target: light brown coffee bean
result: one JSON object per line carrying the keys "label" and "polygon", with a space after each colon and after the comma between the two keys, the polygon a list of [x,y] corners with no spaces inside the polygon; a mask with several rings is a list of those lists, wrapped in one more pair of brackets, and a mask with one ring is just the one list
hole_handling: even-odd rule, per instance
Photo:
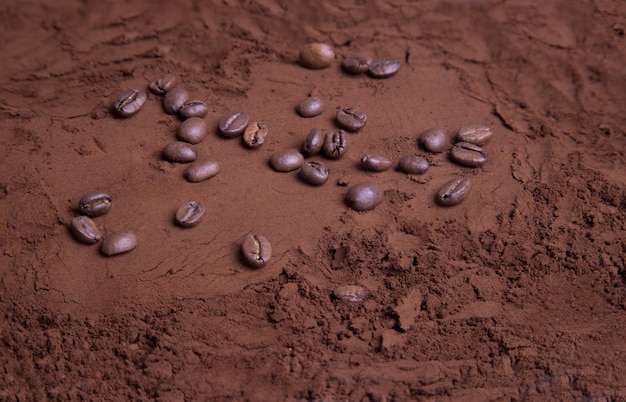
{"label": "light brown coffee bean", "polygon": [[157,95],[164,95],[168,91],[174,86],[176,82],[176,77],[172,74],[167,74],[154,80],[149,84],[149,90]]}
{"label": "light brown coffee bean", "polygon": [[107,235],[104,239],[101,246],[101,252],[106,256],[112,256],[128,252],[134,249],[137,245],[137,238],[134,232],[127,230],[123,230]]}
{"label": "light brown coffee bean", "polygon": [[330,174],[330,171],[323,163],[314,161],[310,161],[305,163],[301,166],[300,175],[303,180],[307,183],[317,186],[321,185],[327,182]]}
{"label": "light brown coffee bean", "polygon": [[186,180],[192,183],[197,183],[211,178],[217,175],[220,171],[220,167],[219,163],[215,160],[211,159],[203,159],[205,160],[196,161],[194,162],[186,168],[183,174]]}
{"label": "light brown coffee bean", "polygon": [[299,168],[303,164],[304,160],[303,156],[298,150],[294,149],[286,149],[274,153],[270,158],[269,163],[272,168],[273,169],[278,172],[287,172],[295,170]]}
{"label": "light brown coffee bean", "polygon": [[465,142],[480,146],[481,146],[488,142],[492,137],[494,132],[490,127],[484,126],[469,126],[460,129],[457,135],[458,142]]}
{"label": "light brown coffee bean", "polygon": [[162,105],[164,110],[166,114],[174,115],[178,113],[184,103],[189,99],[189,95],[187,91],[180,87],[174,87],[167,91],[164,96],[162,101]]}
{"label": "light brown coffee bean", "polygon": [[410,155],[404,157],[399,160],[397,167],[398,171],[409,174],[422,174],[426,172],[429,168],[430,164],[426,158],[420,156],[414,155]]}
{"label": "light brown coffee bean", "polygon": [[258,148],[264,143],[268,133],[268,128],[264,123],[256,122],[252,122],[244,131],[242,141],[249,148]]}
{"label": "light brown coffee bean", "polygon": [[175,216],[175,220],[177,224],[184,228],[188,228],[197,224],[202,218],[205,212],[205,206],[202,202],[194,201],[190,201],[181,205],[176,212]]}
{"label": "light brown coffee bean", "polygon": [[443,206],[453,206],[457,205],[467,197],[471,187],[471,180],[464,178],[455,178],[444,184],[436,194],[436,199],[437,203]]}
{"label": "light brown coffee bean", "polygon": [[208,112],[208,107],[206,103],[200,100],[188,100],[182,105],[179,111],[179,115],[184,119],[188,119],[192,117],[204,117]]}
{"label": "light brown coffee bean", "polygon": [[185,163],[192,162],[197,158],[197,153],[195,149],[189,144],[185,142],[176,141],[166,145],[163,150],[162,154],[165,160],[172,162]]}
{"label": "light brown coffee bean", "polygon": [[242,134],[248,125],[249,123],[249,114],[242,112],[234,112],[225,116],[219,121],[218,126],[220,134],[225,137],[230,138],[236,137]]}
{"label": "light brown coffee bean", "polygon": [[342,64],[342,68],[347,72],[353,74],[361,74],[367,72],[372,64],[373,60],[370,56],[364,55],[354,55],[356,56],[349,57],[343,60]]}
{"label": "light brown coffee bean", "polygon": [[85,216],[78,216],[73,218],[70,225],[71,231],[78,241],[88,244],[93,244],[97,242],[102,237],[100,232],[95,223],[89,217]]}
{"label": "light brown coffee bean", "polygon": [[465,142],[459,142],[454,145],[450,151],[450,156],[451,160],[462,165],[470,167],[478,167],[484,164],[488,160],[488,155],[480,146]]}
{"label": "light brown coffee bean", "polygon": [[300,64],[307,68],[318,69],[329,67],[335,59],[335,53],[333,49],[330,45],[322,43],[311,43],[306,45],[305,45],[299,49],[299,58]]}
{"label": "light brown coffee bean", "polygon": [[449,138],[448,134],[444,128],[438,128],[429,129],[423,132],[419,135],[418,140],[419,144],[427,151],[434,153],[439,153],[447,150],[450,146]]}
{"label": "light brown coffee bean", "polygon": [[319,115],[323,112],[324,108],[324,104],[322,100],[317,97],[311,96],[302,100],[297,104],[296,109],[297,113],[302,117],[308,118],[309,117],[314,117]]}
{"label": "light brown coffee bean", "polygon": [[357,184],[350,188],[345,197],[346,204],[351,208],[357,211],[364,211],[373,209],[383,201],[383,191],[377,184],[369,182],[363,182],[358,184]]}
{"label": "light brown coffee bean", "polygon": [[190,117],[182,122],[179,127],[177,131],[177,136],[178,140],[186,142],[193,144],[197,144],[201,142],[205,137],[207,132],[207,125],[204,119],[197,117]]}
{"label": "light brown coffee bean", "polygon": [[367,296],[367,291],[363,287],[355,285],[343,285],[338,287],[333,291],[333,295],[338,299],[349,302],[355,302],[355,303],[364,301]]}
{"label": "light brown coffee bean", "polygon": [[363,169],[376,172],[380,172],[384,171],[388,169],[392,166],[393,162],[389,159],[384,156],[375,154],[362,155],[360,162]]}
{"label": "light brown coffee bean", "polygon": [[324,142],[324,135],[321,129],[313,128],[306,138],[303,144],[302,148],[302,152],[306,158],[315,155],[322,149]]}
{"label": "light brown coffee bean", "polygon": [[116,114],[122,117],[128,117],[133,115],[137,113],[143,106],[147,98],[146,92],[141,90],[135,89],[130,89],[117,97],[114,101],[112,107]]}
{"label": "light brown coffee bean", "polygon": [[112,199],[110,195],[106,193],[102,192],[93,192],[87,194],[83,196],[79,202],[79,208],[78,206],[79,213],[93,218],[108,213],[112,206]]}
{"label": "light brown coffee bean", "polygon": [[364,112],[356,108],[351,106],[347,106],[337,112],[336,117],[337,122],[340,128],[352,132],[356,132],[362,129],[365,125],[367,121],[367,117]]}
{"label": "light brown coffee bean", "polygon": [[401,66],[400,60],[393,58],[387,58],[385,59],[377,60],[372,63],[369,69],[369,73],[372,77],[377,78],[386,78],[391,76],[397,73]]}
{"label": "light brown coffee bean", "polygon": [[322,149],[325,156],[330,159],[337,159],[343,156],[347,150],[348,142],[347,138],[347,134],[342,129],[337,131],[327,133],[325,137],[323,147]]}
{"label": "light brown coffee bean", "polygon": [[258,268],[262,267],[268,264],[271,258],[272,250],[271,245],[265,236],[259,235],[249,234],[244,237],[241,248],[242,254],[244,259],[247,264],[253,267]]}

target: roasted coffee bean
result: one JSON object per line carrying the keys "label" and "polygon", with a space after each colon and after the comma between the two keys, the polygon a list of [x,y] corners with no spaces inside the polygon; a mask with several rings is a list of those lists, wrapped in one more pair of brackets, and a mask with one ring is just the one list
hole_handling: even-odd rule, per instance
{"label": "roasted coffee bean", "polygon": [[202,218],[205,212],[205,205],[201,202],[193,201],[189,201],[180,206],[176,212],[175,219],[176,223],[182,227],[187,228],[193,226],[199,222]]}
{"label": "roasted coffee bean", "polygon": [[327,133],[325,137],[323,147],[323,151],[324,155],[330,159],[337,159],[344,155],[347,150],[348,141],[347,138],[347,134],[342,129],[337,131]]}
{"label": "roasted coffee bean", "polygon": [[145,102],[147,98],[146,92],[141,90],[135,89],[130,89],[117,97],[114,101],[112,106],[115,113],[123,117],[128,117],[136,113],[141,109]]}
{"label": "roasted coffee bean", "polygon": [[368,71],[373,60],[372,58],[366,55],[354,55],[356,56],[349,57],[343,60],[342,64],[342,68],[347,72],[353,74],[360,74],[364,73]]}
{"label": "roasted coffee bean", "polygon": [[303,164],[304,160],[303,156],[298,150],[294,149],[286,149],[274,153],[270,158],[269,163],[274,170],[278,172],[287,172],[295,170],[299,168]]}
{"label": "roasted coffee bean", "polygon": [[173,115],[177,114],[182,107],[185,102],[189,99],[189,95],[187,91],[180,87],[174,87],[167,91],[164,96],[162,101],[162,105],[164,110],[167,114]]}
{"label": "roasted coffee bean", "polygon": [[241,248],[243,257],[246,263],[251,266],[257,268],[262,267],[268,264],[270,260],[272,252],[271,245],[265,236],[249,234],[244,237]]}
{"label": "roasted coffee bean", "polygon": [[429,168],[430,164],[426,158],[420,156],[414,155],[410,155],[402,158],[400,160],[397,167],[398,171],[409,174],[422,174],[426,172]]}
{"label": "roasted coffee bean", "polygon": [[192,144],[196,144],[201,142],[205,138],[207,131],[207,125],[204,119],[197,117],[190,117],[182,122],[179,127],[177,131],[177,138],[181,141],[187,142]]}
{"label": "roasted coffee bean", "polygon": [[180,107],[179,114],[183,119],[187,119],[193,117],[204,117],[208,112],[208,107],[206,103],[200,100],[188,100]]}
{"label": "roasted coffee bean", "polygon": [[357,184],[350,188],[345,197],[345,201],[349,207],[357,211],[364,211],[373,209],[383,201],[383,191],[377,184],[369,182],[363,182],[358,184]]}
{"label": "roasted coffee bean", "polygon": [[362,168],[370,171],[379,172],[385,171],[391,167],[393,163],[392,161],[384,156],[375,154],[370,154],[368,155],[363,155],[361,158],[361,166]]}
{"label": "roasted coffee bean", "polygon": [[444,128],[432,128],[422,132],[419,136],[418,141],[421,146],[427,151],[434,153],[439,153],[444,151],[450,147],[449,138],[447,133]]}
{"label": "roasted coffee bean", "polygon": [[223,117],[220,121],[218,125],[220,133],[225,137],[232,138],[241,135],[247,127],[249,123],[249,114],[242,112],[235,112]]}
{"label": "roasted coffee bean", "polygon": [[174,86],[176,82],[176,77],[172,74],[168,74],[156,79],[149,84],[149,88],[152,93],[159,95],[164,95],[168,91]]}
{"label": "roasted coffee bean", "polygon": [[110,195],[106,193],[100,192],[93,192],[87,194],[83,196],[79,202],[79,208],[78,206],[79,213],[93,218],[108,213],[112,206],[112,199]]}
{"label": "roasted coffee bean", "polygon": [[306,138],[303,144],[302,148],[302,152],[306,158],[315,155],[322,149],[324,142],[324,135],[321,129],[313,128]]}
{"label": "roasted coffee bean", "polygon": [[486,143],[490,140],[493,135],[493,131],[490,127],[484,126],[471,126],[460,129],[457,135],[458,142],[465,142],[480,146],[484,145]]}
{"label": "roasted coffee bean", "polygon": [[253,122],[247,126],[247,127],[244,131],[242,140],[245,145],[250,148],[258,148],[264,143],[267,136],[268,132],[267,126],[263,123],[257,122]]}
{"label": "roasted coffee bean", "polygon": [[105,237],[101,246],[101,252],[107,256],[111,256],[128,252],[134,249],[137,245],[137,238],[134,232],[127,230],[123,230],[108,235]]}
{"label": "roasted coffee bean", "polygon": [[97,242],[101,238],[101,234],[95,223],[87,216],[78,216],[73,218],[70,225],[71,231],[78,240],[84,243],[89,244],[93,244]]}
{"label": "roasted coffee bean", "polygon": [[310,117],[314,117],[320,115],[324,109],[324,105],[322,100],[317,97],[311,96],[302,100],[297,104],[296,109],[297,113],[301,116],[306,118]]}
{"label": "roasted coffee bean", "polygon": [[329,67],[335,59],[335,53],[333,49],[330,45],[322,43],[311,43],[306,45],[305,45],[299,49],[299,58],[300,64],[307,68],[318,69]]}
{"label": "roasted coffee bean", "polygon": [[164,159],[172,162],[185,163],[192,162],[196,159],[197,155],[196,150],[192,146],[185,142],[176,141],[178,142],[173,142],[165,146],[162,152]]}
{"label": "roasted coffee bean", "polygon": [[303,180],[309,184],[318,186],[323,184],[329,179],[330,171],[323,163],[314,161],[310,161],[305,163],[301,167],[300,175]]}
{"label": "roasted coffee bean", "polygon": [[203,159],[205,160],[196,161],[194,162],[186,168],[183,174],[186,180],[192,183],[200,182],[206,180],[215,176],[220,172],[220,166],[218,162],[212,159]]}
{"label": "roasted coffee bean", "polygon": [[336,298],[344,301],[353,302],[362,302],[367,296],[367,292],[363,287],[355,285],[343,285],[338,287],[334,290],[333,294]]}
{"label": "roasted coffee bean", "polygon": [[443,206],[453,206],[458,204],[465,199],[471,187],[471,180],[464,178],[455,178],[444,184],[436,194],[436,202]]}
{"label": "roasted coffee bean", "polygon": [[372,77],[377,78],[386,78],[391,76],[395,74],[400,70],[401,64],[400,60],[393,58],[387,58],[385,59],[377,60],[372,63],[369,69],[369,73]]}
{"label": "roasted coffee bean", "polygon": [[338,125],[343,129],[353,132],[357,132],[363,128],[367,121],[367,117],[364,112],[351,106],[347,106],[337,112],[336,117]]}
{"label": "roasted coffee bean", "polygon": [[477,167],[483,165],[487,161],[488,155],[480,146],[465,142],[459,142],[454,145],[450,151],[450,157],[454,162],[471,167]]}

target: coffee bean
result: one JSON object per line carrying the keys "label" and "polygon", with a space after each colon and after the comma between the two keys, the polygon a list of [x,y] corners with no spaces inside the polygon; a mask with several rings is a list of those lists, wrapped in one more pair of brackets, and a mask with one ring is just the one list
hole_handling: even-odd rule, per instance
{"label": "coffee bean", "polygon": [[257,268],[262,267],[268,264],[270,260],[272,252],[271,245],[265,236],[249,234],[244,237],[241,248],[243,257],[246,263],[251,266]]}
{"label": "coffee bean", "polygon": [[321,99],[317,97],[310,96],[302,100],[297,104],[296,109],[297,113],[302,117],[308,118],[309,117],[314,117],[320,115],[324,109],[324,105]]}
{"label": "coffee bean", "polygon": [[388,169],[392,166],[393,162],[389,159],[384,156],[375,154],[371,154],[367,155],[363,155],[361,158],[361,167],[367,170],[376,172],[380,172],[384,171]]}
{"label": "coffee bean", "polygon": [[484,145],[486,143],[490,140],[493,135],[493,131],[490,127],[484,126],[468,126],[470,127],[465,127],[459,130],[457,136],[458,142],[465,142],[480,146]]}
{"label": "coffee bean", "polygon": [[176,141],[178,142],[173,142],[165,146],[162,152],[164,159],[172,162],[185,163],[192,162],[196,159],[197,155],[196,151],[192,146],[185,142]]}
{"label": "coffee bean", "polygon": [[348,141],[347,138],[347,134],[342,129],[337,131],[327,133],[324,140],[323,148],[323,152],[325,156],[331,159],[337,159],[344,155],[347,150]]}
{"label": "coffee bean", "polygon": [[172,74],[167,74],[163,76],[156,79],[149,84],[149,88],[152,93],[159,95],[164,95],[168,91],[174,86],[176,82],[176,77]]}
{"label": "coffee bean", "polygon": [[179,111],[179,115],[184,119],[187,119],[193,117],[204,117],[208,112],[208,107],[206,103],[202,101],[198,100],[188,100],[182,105]]}
{"label": "coffee bean", "polygon": [[470,179],[462,178],[455,178],[444,184],[436,194],[436,202],[443,206],[453,206],[458,204],[465,199],[471,187],[471,183]]}
{"label": "coffee bean", "polygon": [[350,188],[345,197],[345,201],[349,207],[357,211],[364,211],[373,209],[383,201],[383,192],[379,185],[369,182],[363,182],[358,184],[357,184]]}
{"label": "coffee bean", "polygon": [[109,212],[112,206],[112,199],[110,195],[106,193],[100,192],[93,192],[85,195],[80,199],[78,209],[80,214],[85,215],[89,217],[95,217],[103,215]]}
{"label": "coffee bean", "polygon": [[258,148],[264,143],[267,136],[268,132],[267,126],[263,123],[257,122],[253,122],[244,130],[243,137],[243,142],[247,147],[252,148]]}
{"label": "coffee bean", "polygon": [[480,146],[465,142],[459,142],[454,145],[450,151],[450,158],[455,162],[465,166],[474,167],[478,167],[482,165],[487,161],[488,155]]}
{"label": "coffee bean", "polygon": [[137,238],[133,231],[127,230],[123,230],[107,235],[104,239],[101,246],[101,252],[107,256],[111,256],[128,252],[134,249],[137,245]]}
{"label": "coffee bean", "polygon": [[145,102],[147,98],[145,91],[134,89],[130,89],[117,97],[114,101],[112,106],[115,113],[123,117],[128,117],[135,114],[141,109]]}
{"label": "coffee bean", "polygon": [[286,149],[274,153],[270,158],[269,163],[274,170],[278,172],[287,172],[295,170],[299,168],[303,164],[304,160],[302,154],[295,149]]}
{"label": "coffee bean", "polygon": [[333,294],[336,298],[344,301],[353,302],[362,302],[367,296],[367,292],[363,287],[355,285],[343,285],[337,287],[333,292]]}
{"label": "coffee bean", "polygon": [[307,68],[318,69],[329,67],[335,59],[335,53],[333,49],[330,45],[322,43],[311,43],[306,45],[305,45],[299,49],[299,58],[300,64]]}
{"label": "coffee bean", "polygon": [[387,58],[385,59],[377,60],[372,63],[369,69],[369,73],[372,77],[377,78],[386,78],[391,76],[397,73],[401,66],[400,60],[393,58]]}
{"label": "coffee bean", "polygon": [[363,128],[367,121],[367,117],[364,112],[351,106],[347,106],[337,112],[336,117],[338,125],[343,129],[353,132],[357,132]]}
{"label": "coffee bean", "polygon": [[330,171],[323,163],[314,161],[310,161],[305,163],[301,167],[300,175],[303,180],[309,184],[318,186],[323,184],[329,179]]}
{"label": "coffee bean", "polygon": [[175,219],[176,223],[182,227],[187,228],[196,225],[202,218],[205,212],[205,205],[201,202],[193,201],[189,201],[180,206],[176,212]]}
{"label": "coffee bean", "polygon": [[366,55],[354,55],[356,56],[349,57],[343,60],[342,64],[342,68],[347,72],[353,74],[359,74],[364,73],[368,71],[373,60],[372,58]]}
{"label": "coffee bean", "polygon": [[101,234],[95,223],[89,217],[85,216],[77,216],[72,219],[70,226],[71,231],[78,240],[84,243],[89,244],[93,244],[97,242],[101,238]]}
{"label": "coffee bean", "polygon": [[414,155],[410,155],[402,158],[400,160],[397,167],[398,171],[409,174],[422,174],[426,172],[429,168],[430,164],[426,158],[420,156]]}
{"label": "coffee bean", "polygon": [[194,162],[186,168],[183,174],[186,180],[192,183],[200,182],[211,178],[217,175],[220,171],[220,166],[218,162],[212,159],[203,159],[205,160],[196,161]]}
{"label": "coffee bean", "polygon": [[189,95],[187,91],[180,87],[174,87],[166,92],[164,96],[162,101],[162,105],[164,110],[167,114],[173,115],[177,114],[182,107],[185,102],[189,99]]}
{"label": "coffee bean", "polygon": [[205,120],[199,117],[190,117],[182,122],[179,127],[177,131],[177,136],[178,140],[194,144],[200,143],[205,137],[207,132],[207,126]]}
{"label": "coffee bean", "polygon": [[220,121],[218,125],[220,133],[225,137],[231,138],[242,134],[248,125],[249,121],[249,114],[242,112],[235,112],[223,117]]}
{"label": "coffee bean", "polygon": [[302,148],[302,152],[306,158],[317,154],[322,149],[324,142],[324,135],[321,129],[313,128],[306,138],[303,144]]}
{"label": "coffee bean", "polygon": [[449,138],[447,133],[444,128],[432,128],[423,132],[419,135],[418,140],[419,144],[427,151],[434,153],[439,153],[444,151],[450,147]]}

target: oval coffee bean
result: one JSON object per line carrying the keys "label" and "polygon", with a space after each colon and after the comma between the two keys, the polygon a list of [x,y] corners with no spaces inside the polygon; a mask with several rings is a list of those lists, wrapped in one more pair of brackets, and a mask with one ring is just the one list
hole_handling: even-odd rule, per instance
{"label": "oval coffee bean", "polygon": [[343,60],[342,64],[342,68],[347,72],[353,74],[359,74],[364,73],[368,71],[373,60],[372,58],[366,55],[354,55],[356,56],[349,57]]}
{"label": "oval coffee bean", "polygon": [[79,213],[93,218],[99,216],[106,214],[111,209],[112,205],[112,199],[110,195],[106,193],[100,192],[93,192],[87,194],[83,196],[79,202]]}
{"label": "oval coffee bean", "polygon": [[127,230],[123,230],[107,235],[104,239],[101,246],[101,252],[107,256],[111,256],[128,252],[134,249],[137,245],[137,238],[133,231]]}
{"label": "oval coffee bean", "polygon": [[478,167],[482,165],[487,161],[488,155],[480,146],[465,142],[459,142],[454,145],[450,151],[450,158],[455,162],[470,167]]}
{"label": "oval coffee bean", "polygon": [[267,125],[257,122],[253,122],[244,130],[243,137],[243,142],[247,147],[252,148],[258,148],[264,143],[268,133]]}
{"label": "oval coffee bean", "polygon": [[164,159],[172,162],[185,163],[192,162],[196,159],[197,155],[196,150],[192,146],[185,142],[176,141],[178,142],[173,142],[165,146],[162,152]]}
{"label": "oval coffee bean", "polygon": [[206,180],[215,176],[220,172],[220,167],[217,161],[210,159],[204,159],[206,160],[197,161],[188,166],[185,170],[183,174],[186,180],[192,183],[200,182]]}
{"label": "oval coffee bean", "polygon": [[302,154],[295,149],[285,149],[287,150],[282,150],[275,153],[270,157],[269,164],[275,171],[280,172],[287,172],[295,170],[299,168],[303,164],[304,160]]}
{"label": "oval coffee bean", "polygon": [[314,117],[320,115],[324,109],[324,105],[322,100],[317,97],[311,96],[302,100],[297,104],[296,109],[297,113],[302,117],[308,118],[309,117]]}
{"label": "oval coffee bean", "polygon": [[337,159],[344,155],[347,150],[348,141],[347,140],[347,134],[342,129],[337,131],[327,133],[324,140],[323,148],[323,152],[325,156],[331,159]]}
{"label": "oval coffee bean", "polygon": [[223,117],[219,122],[218,126],[220,133],[225,137],[231,138],[242,134],[248,125],[249,123],[249,114],[242,112],[235,112]]}
{"label": "oval coffee bean", "polygon": [[174,115],[178,113],[184,103],[189,99],[189,95],[187,91],[180,87],[174,87],[167,91],[164,96],[162,101],[162,105],[164,110],[166,114]]}
{"label": "oval coffee bean", "polygon": [[318,186],[324,184],[329,179],[330,171],[323,163],[314,161],[310,161],[305,163],[301,167],[300,175],[303,180],[309,184]]}
{"label": "oval coffee bean", "polygon": [[402,158],[400,160],[397,167],[398,171],[409,174],[422,174],[426,172],[429,168],[430,164],[426,158],[420,156],[414,155],[410,155]]}
{"label": "oval coffee bean", "polygon": [[180,107],[179,114],[183,119],[187,119],[193,117],[204,117],[208,112],[208,107],[205,102],[198,100],[188,100]]}
{"label": "oval coffee bean", "polygon": [[272,252],[271,245],[267,239],[261,235],[248,234],[248,235],[244,237],[241,248],[243,257],[246,263],[253,267],[257,268],[262,267],[268,264],[270,260]]}
{"label": "oval coffee bean", "polygon": [[367,117],[364,112],[351,106],[347,106],[337,112],[336,117],[338,125],[343,129],[353,132],[357,132],[363,128],[367,121]]}
{"label": "oval coffee bean", "polygon": [[179,207],[175,215],[175,219],[176,223],[182,227],[187,228],[193,226],[199,222],[202,218],[205,212],[205,205],[201,202],[189,201]]}
{"label": "oval coffee bean", "polygon": [[124,117],[128,117],[136,113],[141,109],[145,102],[147,98],[145,91],[134,89],[130,89],[117,97],[113,103],[113,110],[120,116]]}
{"label": "oval coffee bean", "polygon": [[101,238],[101,234],[95,223],[87,216],[77,216],[72,219],[70,226],[72,232],[77,239],[82,242],[88,244],[93,244],[97,242]]}
{"label": "oval coffee bean", "polygon": [[321,129],[313,128],[306,138],[303,144],[302,148],[302,152],[304,156],[309,157],[317,154],[322,149],[324,142],[324,135]]}
{"label": "oval coffee bean", "polygon": [[465,199],[471,187],[471,180],[464,178],[455,178],[444,184],[436,194],[436,202],[443,206],[453,206],[458,204]]}
{"label": "oval coffee bean", "polygon": [[333,49],[330,45],[322,43],[311,43],[306,45],[305,45],[299,49],[299,58],[300,64],[307,68],[318,69],[329,67],[335,59],[335,53]]}
{"label": "oval coffee bean", "polygon": [[155,94],[159,95],[163,95],[168,91],[174,86],[176,82],[176,77],[172,74],[167,74],[163,76],[156,79],[149,84],[149,90]]}
{"label": "oval coffee bean", "polygon": [[177,131],[177,138],[181,141],[187,142],[193,144],[197,144],[201,142],[205,137],[207,132],[207,125],[204,119],[197,117],[190,117],[182,122],[179,127]]}
{"label": "oval coffee bean", "polygon": [[387,58],[385,59],[377,60],[372,63],[369,69],[369,73],[372,77],[379,78],[386,78],[391,76],[397,73],[401,66],[400,60],[393,58]]}
{"label": "oval coffee bean", "polygon": [[482,146],[490,140],[493,135],[493,131],[490,127],[484,126],[468,126],[470,127],[465,127],[459,130],[457,136],[458,142],[464,142],[471,143],[475,145]]}
{"label": "oval coffee bean", "polygon": [[365,169],[370,171],[379,172],[385,171],[391,167],[393,163],[391,160],[381,155],[373,154],[368,155],[363,155],[361,158],[361,166]]}
{"label": "oval coffee bean", "polygon": [[351,187],[345,197],[345,200],[349,207],[357,211],[364,211],[373,209],[383,201],[383,192],[379,185],[369,182],[363,182]]}
{"label": "oval coffee bean", "polygon": [[434,153],[439,153],[444,151],[450,147],[448,135],[444,128],[432,128],[422,132],[419,136],[418,141],[421,146],[427,151]]}
{"label": "oval coffee bean", "polygon": [[352,302],[362,302],[367,296],[367,292],[363,287],[355,285],[343,285],[338,287],[333,291],[333,295],[338,299],[345,301]]}

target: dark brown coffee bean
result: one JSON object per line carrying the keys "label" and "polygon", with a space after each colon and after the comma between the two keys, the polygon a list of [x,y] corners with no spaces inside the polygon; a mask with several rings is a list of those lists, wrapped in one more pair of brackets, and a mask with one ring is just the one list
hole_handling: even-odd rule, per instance
{"label": "dark brown coffee bean", "polygon": [[249,234],[244,237],[241,248],[243,257],[246,263],[252,267],[259,268],[268,264],[271,258],[272,250],[271,245],[265,236]]}
{"label": "dark brown coffee bean", "polygon": [[324,109],[324,105],[321,99],[317,97],[311,96],[302,100],[297,104],[296,109],[297,113],[301,116],[306,118],[310,117],[314,117],[320,115]]}
{"label": "dark brown coffee bean", "polygon": [[112,206],[112,199],[110,195],[106,193],[100,192],[92,192],[94,193],[89,193],[83,196],[79,202],[79,213],[93,218],[108,213]]}
{"label": "dark brown coffee bean", "polygon": [[187,100],[181,107],[179,111],[179,115],[184,119],[188,119],[192,117],[204,117],[208,112],[208,107],[205,102],[198,100]]}
{"label": "dark brown coffee bean", "polygon": [[128,252],[134,249],[137,245],[137,238],[133,231],[127,230],[123,230],[108,235],[105,237],[101,246],[101,252],[107,256],[111,256]]}
{"label": "dark brown coffee bean", "polygon": [[205,160],[196,161],[194,162],[186,168],[183,174],[186,180],[192,183],[200,182],[211,178],[217,175],[220,171],[220,166],[218,162],[212,159],[203,159]]}
{"label": "dark brown coffee bean", "polygon": [[369,69],[369,73],[372,77],[377,78],[386,78],[391,76],[395,74],[400,70],[401,64],[400,60],[393,58],[387,58],[385,59],[377,60],[372,63]]}
{"label": "dark brown coffee bean", "polygon": [[379,172],[385,171],[391,167],[393,163],[392,161],[384,156],[375,154],[370,154],[368,155],[363,155],[361,158],[361,166],[362,168],[370,171]]}
{"label": "dark brown coffee bean", "polygon": [[196,225],[202,218],[205,212],[205,205],[201,202],[193,201],[189,201],[180,206],[176,212],[175,219],[176,223],[182,227],[187,228]]}
{"label": "dark brown coffee bean", "polygon": [[449,138],[448,134],[444,128],[432,128],[422,132],[419,136],[418,141],[421,146],[427,151],[434,153],[439,153],[447,150],[450,146]]}
{"label": "dark brown coffee bean", "polygon": [[330,159],[337,159],[344,155],[347,150],[348,141],[347,138],[347,134],[342,129],[337,131],[327,133],[325,137],[323,147],[323,151],[324,155]]}
{"label": "dark brown coffee bean", "polygon": [[176,82],[176,77],[172,74],[168,74],[156,79],[149,84],[149,88],[152,93],[159,95],[164,95],[168,91],[174,86]]}
{"label": "dark brown coffee bean", "polygon": [[225,137],[232,138],[241,135],[249,124],[249,114],[242,112],[235,112],[225,116],[220,120],[218,125],[220,133]]}
{"label": "dark brown coffee bean", "polygon": [[197,153],[193,147],[187,143],[178,141],[177,142],[173,142],[165,146],[162,152],[164,159],[172,162],[185,163],[192,162],[197,158]]}
{"label": "dark brown coffee bean", "polygon": [[344,301],[353,302],[362,302],[367,296],[367,292],[363,287],[355,285],[343,285],[338,287],[334,290],[333,294],[336,298]]}
{"label": "dark brown coffee bean", "polygon": [[322,149],[324,142],[324,135],[321,129],[313,128],[306,138],[303,144],[302,148],[302,152],[306,158],[317,154]]}
{"label": "dark brown coffee bean", "polygon": [[274,170],[278,172],[287,172],[295,170],[299,168],[303,164],[304,160],[302,154],[295,149],[286,149],[277,152],[273,154],[270,158],[269,163]]}
{"label": "dark brown coffee bean", "polygon": [[420,156],[414,155],[410,155],[402,158],[400,160],[397,167],[398,171],[409,174],[422,174],[426,172],[429,168],[430,164],[426,158]]}
{"label": "dark brown coffee bean", "polygon": [[444,184],[436,194],[436,202],[443,206],[453,206],[458,204],[465,199],[471,187],[471,183],[470,179],[462,178],[455,178]]}
{"label": "dark brown coffee bean", "polygon": [[383,201],[383,191],[377,184],[369,182],[362,182],[350,188],[345,197],[345,201],[349,207],[357,211],[364,211],[373,209]]}
{"label": "dark brown coffee bean", "polygon": [[257,122],[252,122],[244,131],[242,140],[245,145],[250,148],[258,148],[264,143],[267,136],[268,132],[267,126],[263,123]]}
{"label": "dark brown coffee bean", "polygon": [[482,165],[487,161],[488,155],[480,146],[465,142],[459,142],[454,145],[450,151],[450,158],[455,162],[468,167],[478,167]]}
{"label": "dark brown coffee bean", "polygon": [[305,163],[301,167],[300,175],[303,180],[309,184],[318,186],[324,184],[329,179],[330,171],[323,163],[314,161],[310,161]]}
{"label": "dark brown coffee bean", "polygon": [[338,125],[343,129],[353,132],[357,132],[363,128],[367,121],[367,117],[364,112],[351,106],[347,106],[337,112],[336,117]]}
{"label": "dark brown coffee bean", "polygon": [[465,127],[459,130],[457,136],[458,142],[465,142],[480,146],[484,145],[486,143],[491,139],[493,135],[493,131],[490,127],[484,126],[468,126],[470,127]]}
{"label": "dark brown coffee bean", "polygon": [[197,117],[190,117],[182,122],[179,127],[177,131],[177,138],[181,141],[187,142],[192,144],[196,144],[201,142],[205,138],[207,131],[207,125],[204,119]]}
{"label": "dark brown coffee bean", "polygon": [[187,91],[180,87],[174,87],[166,92],[164,96],[162,101],[162,105],[164,110],[166,114],[174,115],[178,113],[184,103],[189,99],[189,95]]}
{"label": "dark brown coffee bean", "polygon": [[305,45],[299,49],[299,61],[302,66],[313,69],[319,69],[329,67],[335,59],[335,53],[333,49],[330,45],[322,43],[311,43],[306,45]]}
{"label": "dark brown coffee bean", "polygon": [[145,91],[134,89],[130,89],[117,97],[114,101],[112,106],[115,113],[123,117],[128,117],[135,114],[141,109],[145,102],[147,98]]}
{"label": "dark brown coffee bean", "polygon": [[89,244],[93,244],[97,242],[101,238],[101,234],[95,223],[87,216],[78,216],[73,218],[70,225],[71,231],[78,240],[83,243]]}
{"label": "dark brown coffee bean", "polygon": [[372,58],[366,55],[354,55],[356,56],[349,57],[343,60],[342,64],[342,68],[347,72],[353,74],[360,74],[364,73],[368,71],[373,60]]}

